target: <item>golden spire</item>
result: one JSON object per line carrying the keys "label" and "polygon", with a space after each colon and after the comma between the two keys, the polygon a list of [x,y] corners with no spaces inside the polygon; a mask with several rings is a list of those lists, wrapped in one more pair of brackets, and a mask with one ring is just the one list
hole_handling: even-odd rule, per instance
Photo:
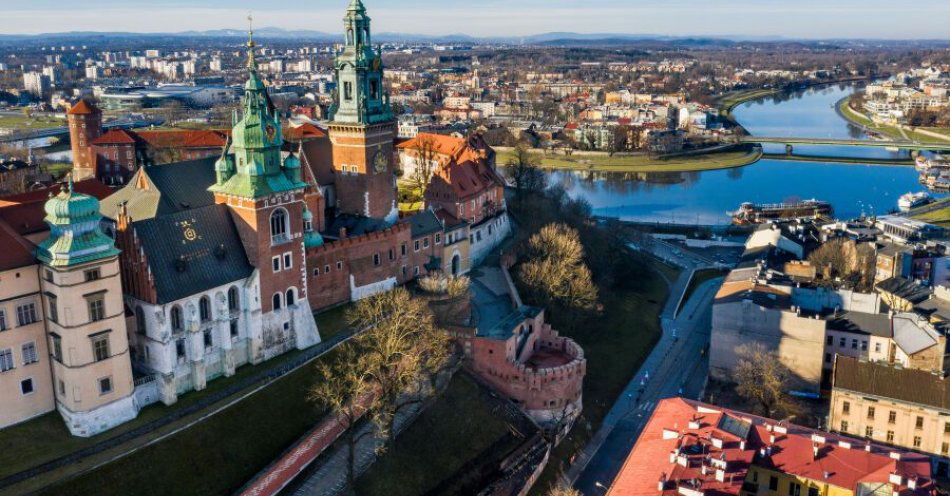
{"label": "golden spire", "polygon": [[248,37],[249,35],[248,41],[246,45],[248,50],[248,69],[256,70],[257,67],[254,50],[256,45],[253,39],[253,15],[249,12],[247,19],[249,24]]}

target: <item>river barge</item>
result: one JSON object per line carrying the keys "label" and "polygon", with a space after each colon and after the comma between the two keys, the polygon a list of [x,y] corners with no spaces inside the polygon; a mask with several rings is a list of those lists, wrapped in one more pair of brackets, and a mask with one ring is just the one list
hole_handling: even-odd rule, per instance
{"label": "river barge", "polygon": [[732,214],[732,220],[734,225],[753,225],[773,221],[789,220],[805,218],[833,217],[833,209],[831,203],[814,199],[797,202],[772,204],[755,204],[750,202],[742,203],[737,211]]}

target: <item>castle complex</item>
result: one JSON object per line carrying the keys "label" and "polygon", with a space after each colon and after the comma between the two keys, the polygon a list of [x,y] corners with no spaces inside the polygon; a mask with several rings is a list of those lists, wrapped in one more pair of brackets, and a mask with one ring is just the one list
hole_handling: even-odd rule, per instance
{"label": "castle complex", "polygon": [[[19,204],[15,222],[6,222],[0,210],[0,244],[11,248],[0,257],[0,332],[0,357],[0,390],[16,407],[2,411],[0,428],[58,409],[75,435],[90,436],[137,416],[139,409],[156,401],[171,405],[185,392],[204,389],[211,379],[233,375],[238,366],[262,362],[293,349],[304,349],[321,341],[313,312],[375,295],[433,271],[464,275],[511,232],[504,199],[504,181],[495,170],[494,153],[477,135],[467,139],[439,137],[443,146],[423,212],[401,219],[397,204],[396,165],[418,159],[420,140],[395,145],[397,123],[384,88],[381,52],[371,46],[370,20],[360,0],[352,0],[344,17],[345,43],[334,61],[338,86],[326,130],[312,125],[286,127],[258,72],[253,37],[247,43],[247,77],[239,116],[230,131],[139,132],[114,130],[103,134],[101,111],[82,100],[68,112],[77,187],[103,183],[121,188],[91,196],[75,191],[72,184],[46,203],[46,228],[18,221],[35,217],[39,203]],[[536,314],[537,337],[564,346]],[[175,149],[179,161],[156,160],[156,150]],[[565,395],[564,404],[579,405],[580,388]],[[535,400],[528,407],[549,408]]]}

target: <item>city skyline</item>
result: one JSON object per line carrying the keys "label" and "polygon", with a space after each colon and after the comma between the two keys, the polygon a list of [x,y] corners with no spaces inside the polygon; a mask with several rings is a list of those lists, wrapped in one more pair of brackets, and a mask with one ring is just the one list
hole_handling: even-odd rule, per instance
{"label": "city skyline", "polygon": [[[659,5],[638,0],[595,0],[580,6],[559,1],[528,0],[514,4],[497,0],[486,0],[475,13],[464,2],[427,0],[367,0],[379,32],[431,35],[465,34],[478,37],[525,36],[549,32],[606,33],[681,36],[768,37],[823,39],[857,38],[876,39],[940,39],[942,21],[950,11],[950,5],[929,5],[914,9],[903,9],[883,0],[843,0],[830,7],[816,0],[808,0],[792,5],[777,0],[751,1],[729,0],[712,5],[694,0],[677,0]],[[94,8],[76,0],[36,0],[27,6],[10,4],[5,13],[9,22],[4,33],[20,35],[77,31],[164,33],[194,30],[242,29],[248,11],[253,11],[258,26],[337,33],[344,0],[321,2],[319,6],[302,0],[287,0],[272,9],[260,10],[260,4],[246,0],[205,0],[200,6],[179,0],[158,0],[150,4],[149,16],[142,17],[142,8],[113,0],[98,2]],[[71,6],[80,7],[66,17],[60,13]]]}

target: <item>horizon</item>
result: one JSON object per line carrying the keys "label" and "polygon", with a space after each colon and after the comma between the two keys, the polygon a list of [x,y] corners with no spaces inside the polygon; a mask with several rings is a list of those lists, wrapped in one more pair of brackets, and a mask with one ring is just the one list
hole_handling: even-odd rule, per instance
{"label": "horizon", "polygon": [[[563,1],[525,0],[515,4],[501,0],[486,0],[476,9],[458,0],[364,0],[377,33],[413,34],[440,37],[463,35],[479,38],[516,38],[556,32],[634,36],[745,38],[775,37],[796,40],[851,39],[882,40],[942,40],[935,34],[945,31],[944,21],[950,13],[950,5],[929,5],[925,8],[902,9],[885,0],[839,0],[831,7],[818,0],[804,0],[795,5],[787,5],[781,0],[725,0],[711,6],[698,0],[672,0],[661,6],[638,0],[593,0],[582,5]],[[99,0],[93,9],[83,0],[33,0],[28,6],[16,5],[10,0],[0,0],[0,5],[9,4],[5,11],[8,21],[4,34],[13,35],[67,34],[73,32],[164,34],[189,31],[246,30],[246,16],[251,10],[258,26],[271,28],[318,31],[332,34],[340,31],[347,0],[323,1],[319,7],[305,0],[286,0],[275,8],[256,10],[260,5],[249,0],[206,0],[199,6],[180,0],[155,0],[149,4],[148,15],[143,17],[144,8],[128,8],[128,2],[117,0]],[[69,17],[63,17],[62,12],[76,6]]]}

